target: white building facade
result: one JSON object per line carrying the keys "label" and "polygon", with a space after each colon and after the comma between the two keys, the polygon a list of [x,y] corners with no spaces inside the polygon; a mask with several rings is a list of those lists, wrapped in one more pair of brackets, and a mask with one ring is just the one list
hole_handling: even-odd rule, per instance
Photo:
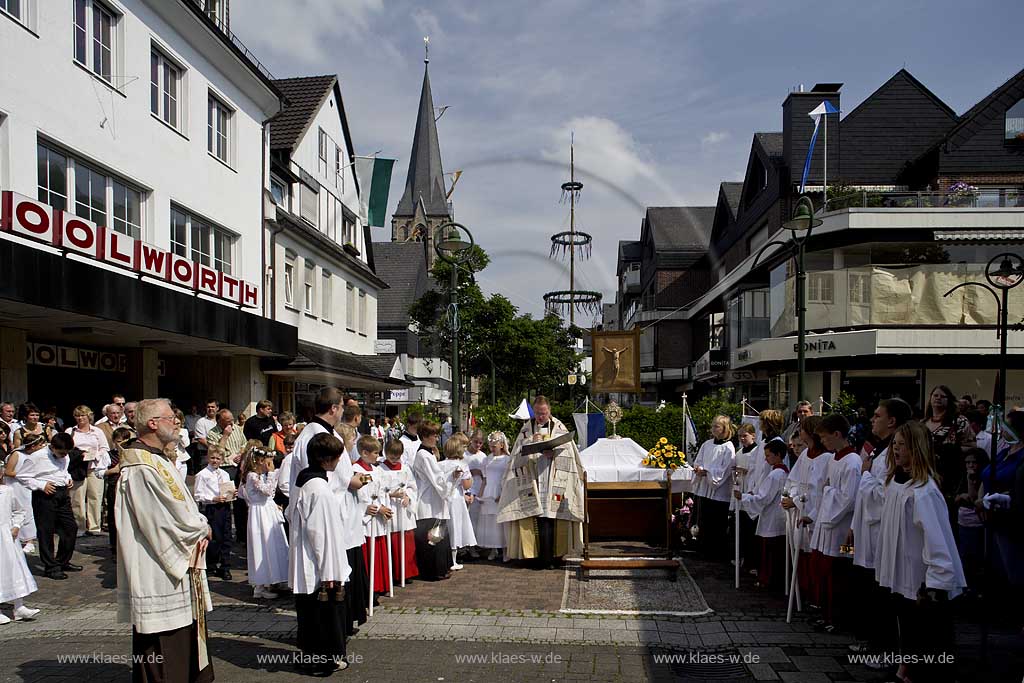
{"label": "white building facade", "polygon": [[0,292],[0,392],[5,400],[68,403],[102,404],[114,390],[136,397],[168,394],[184,405],[213,395],[237,409],[266,395],[266,380],[259,359],[295,356],[294,321],[276,322],[265,315],[265,273],[268,261],[262,197],[269,186],[267,122],[280,110],[281,95],[267,72],[227,31],[226,3],[199,4],[186,0],[70,0],[66,2],[1,0],[0,7],[0,190],[5,193],[0,258],[11,281]]}

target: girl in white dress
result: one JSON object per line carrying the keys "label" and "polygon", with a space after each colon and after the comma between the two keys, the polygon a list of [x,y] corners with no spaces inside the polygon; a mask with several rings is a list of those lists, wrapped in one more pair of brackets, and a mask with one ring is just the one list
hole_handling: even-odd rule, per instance
{"label": "girl in white dress", "polygon": [[496,559],[499,552],[503,552],[507,545],[504,525],[497,524],[498,503],[501,495],[503,482],[509,462],[507,437],[501,431],[494,431],[488,437],[490,453],[484,464],[483,473],[484,477],[483,490],[480,497],[481,508],[476,530],[477,542],[480,547],[490,549],[487,559],[491,561]]}
{"label": "girl in white dress", "polygon": [[[480,499],[483,493],[484,485],[484,468],[487,458],[487,454],[483,449],[485,438],[482,430],[476,429],[470,435],[464,457],[464,461],[472,476],[472,485],[471,492],[474,498],[473,502],[468,505],[471,521],[475,534],[479,539],[479,518],[482,507]],[[470,557],[477,558],[478,554],[475,548],[469,548]]]}
{"label": "girl in white dress", "polygon": [[[15,540],[26,516],[26,510],[14,491],[13,487],[5,484],[0,484],[0,602],[9,602],[14,604],[14,620],[31,619],[40,611],[26,607],[23,603],[23,598],[37,590],[37,586],[29,569],[23,552],[20,546]],[[0,624],[7,624],[11,619],[0,613]]]}
{"label": "girl in white dress", "polygon": [[743,493],[738,490],[734,491],[734,496],[739,502],[740,509],[758,518],[755,533],[761,542],[761,559],[757,588],[767,588],[782,577],[781,569],[784,561],[786,524],[785,513],[780,504],[783,488],[787,479],[788,469],[783,463],[787,450],[786,445],[780,440],[773,440],[764,444],[764,457],[768,470],[759,483],[755,493]]}
{"label": "girl in white dress", "polygon": [[695,479],[692,490],[699,500],[699,541],[708,555],[716,559],[724,559],[728,537],[727,522],[729,503],[732,499],[733,475],[735,460],[735,448],[731,440],[734,435],[734,429],[729,417],[720,415],[714,418],[711,428],[712,438],[702,444],[694,461]]}
{"label": "girl in white dress", "polygon": [[466,436],[454,435],[444,445],[444,459],[440,464],[443,472],[451,478],[456,470],[463,472],[461,478],[449,487],[448,504],[450,511],[450,530],[453,570],[458,570],[464,567],[456,561],[458,549],[478,545],[471,521],[468,507],[475,498],[470,491],[473,481],[468,467],[464,461],[464,454],[467,441]]}
{"label": "girl in white dress", "polygon": [[[904,656],[930,654],[938,663],[940,653],[953,653],[954,631],[948,601],[961,593],[966,583],[950,523],[945,499],[938,485],[931,435],[926,427],[916,422],[908,422],[897,428],[892,444],[893,464],[887,475],[875,565],[876,577],[881,586],[892,591],[897,601],[901,652]],[[952,664],[915,665],[902,665],[897,675],[901,680],[914,682],[952,680],[955,670]]]}
{"label": "girl in white dress", "polygon": [[277,486],[278,474],[274,467],[273,452],[262,448],[250,448],[242,465],[244,476],[244,495],[249,507],[247,527],[247,541],[248,582],[254,587],[254,598],[274,599],[278,596],[268,589],[274,584],[287,582],[288,577],[289,547],[284,526],[284,517],[274,500],[274,494]]}
{"label": "girl in white dress", "polygon": [[21,449],[17,449],[6,459],[3,481],[8,484],[12,495],[17,499],[20,506],[24,511],[24,518],[21,523],[18,538],[19,543],[26,554],[34,552],[33,542],[36,538],[36,527],[32,507],[32,492],[28,486],[17,478],[18,471],[23,471],[25,465],[28,460],[37,456],[41,451],[30,454]]}

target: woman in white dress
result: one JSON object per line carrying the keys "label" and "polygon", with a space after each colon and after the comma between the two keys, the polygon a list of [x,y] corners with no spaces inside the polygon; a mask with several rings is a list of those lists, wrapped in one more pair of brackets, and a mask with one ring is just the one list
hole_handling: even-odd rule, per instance
{"label": "woman in white dress", "polygon": [[453,435],[444,446],[444,459],[440,464],[443,472],[451,478],[456,470],[462,471],[462,477],[449,486],[448,504],[450,511],[450,529],[452,560],[452,570],[458,570],[464,567],[456,561],[458,549],[476,546],[477,542],[470,516],[468,507],[475,498],[470,491],[473,479],[468,467],[464,461],[464,456],[467,440],[464,435]]}
{"label": "woman in white dress", "polygon": [[255,598],[276,599],[277,595],[269,590],[272,585],[286,582],[288,578],[289,548],[284,526],[284,516],[273,499],[277,485],[278,473],[274,467],[273,452],[262,448],[251,448],[243,461],[244,483],[244,495],[249,507],[247,534],[248,581],[253,587]]}
{"label": "woman in white dress", "polygon": [[[8,602],[14,604],[14,620],[31,619],[40,611],[23,606],[23,598],[37,590],[37,586],[28,567],[24,553],[15,538],[26,516],[26,510],[14,491],[13,487],[5,484],[0,484],[0,603]],[[0,624],[10,623],[10,618],[0,612]]]}
{"label": "woman in white dress", "polygon": [[475,528],[478,546],[490,550],[487,559],[491,561],[497,559],[498,552],[503,552],[507,545],[505,526],[497,524],[498,503],[501,495],[504,478],[509,464],[507,437],[501,431],[494,431],[489,436],[490,455],[486,458],[483,468],[483,490],[480,496],[481,506],[479,518]]}
{"label": "woman in white dress", "polygon": [[[945,499],[937,483],[936,465],[932,452],[932,436],[921,423],[909,422],[898,427],[892,441],[893,465],[887,474],[875,568],[876,578],[881,586],[891,590],[897,602],[901,652],[905,656],[931,654],[938,663],[940,654],[954,652],[954,633],[949,601],[961,593],[966,583],[950,523]],[[956,671],[953,664],[923,665],[901,665],[898,678],[912,682],[952,680]]]}

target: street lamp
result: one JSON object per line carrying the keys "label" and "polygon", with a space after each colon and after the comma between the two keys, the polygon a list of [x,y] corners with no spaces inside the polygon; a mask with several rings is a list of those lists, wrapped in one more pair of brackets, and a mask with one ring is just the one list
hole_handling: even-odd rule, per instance
{"label": "street lamp", "polygon": [[463,225],[453,222],[439,226],[434,233],[434,248],[439,258],[451,266],[450,291],[450,303],[448,309],[448,320],[452,338],[451,360],[453,428],[460,429],[460,389],[458,339],[459,325],[457,295],[458,281],[458,268],[472,257],[473,237],[469,230]]}
{"label": "street lamp", "polygon": [[797,401],[804,400],[806,366],[805,349],[806,325],[806,274],[804,266],[805,245],[813,229],[821,225],[823,221],[815,216],[813,203],[809,196],[803,195],[798,200],[791,219],[783,223],[782,227],[792,233],[791,239],[785,242],[776,240],[767,243],[760,250],[754,260],[751,270],[755,269],[764,251],[770,246],[779,246],[790,251],[792,256],[796,256],[797,268],[796,297],[798,334],[797,383]]}

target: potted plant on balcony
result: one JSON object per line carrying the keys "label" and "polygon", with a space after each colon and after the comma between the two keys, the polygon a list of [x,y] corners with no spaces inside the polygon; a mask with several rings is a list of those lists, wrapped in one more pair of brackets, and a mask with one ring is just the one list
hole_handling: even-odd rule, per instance
{"label": "potted plant on balcony", "polygon": [[343,246],[344,251],[355,257],[359,257],[360,253],[359,249],[351,242],[346,242]]}
{"label": "potted plant on balcony", "polygon": [[972,206],[977,198],[978,192],[978,188],[963,181],[959,181],[951,185],[947,193],[947,205],[952,206]]}

